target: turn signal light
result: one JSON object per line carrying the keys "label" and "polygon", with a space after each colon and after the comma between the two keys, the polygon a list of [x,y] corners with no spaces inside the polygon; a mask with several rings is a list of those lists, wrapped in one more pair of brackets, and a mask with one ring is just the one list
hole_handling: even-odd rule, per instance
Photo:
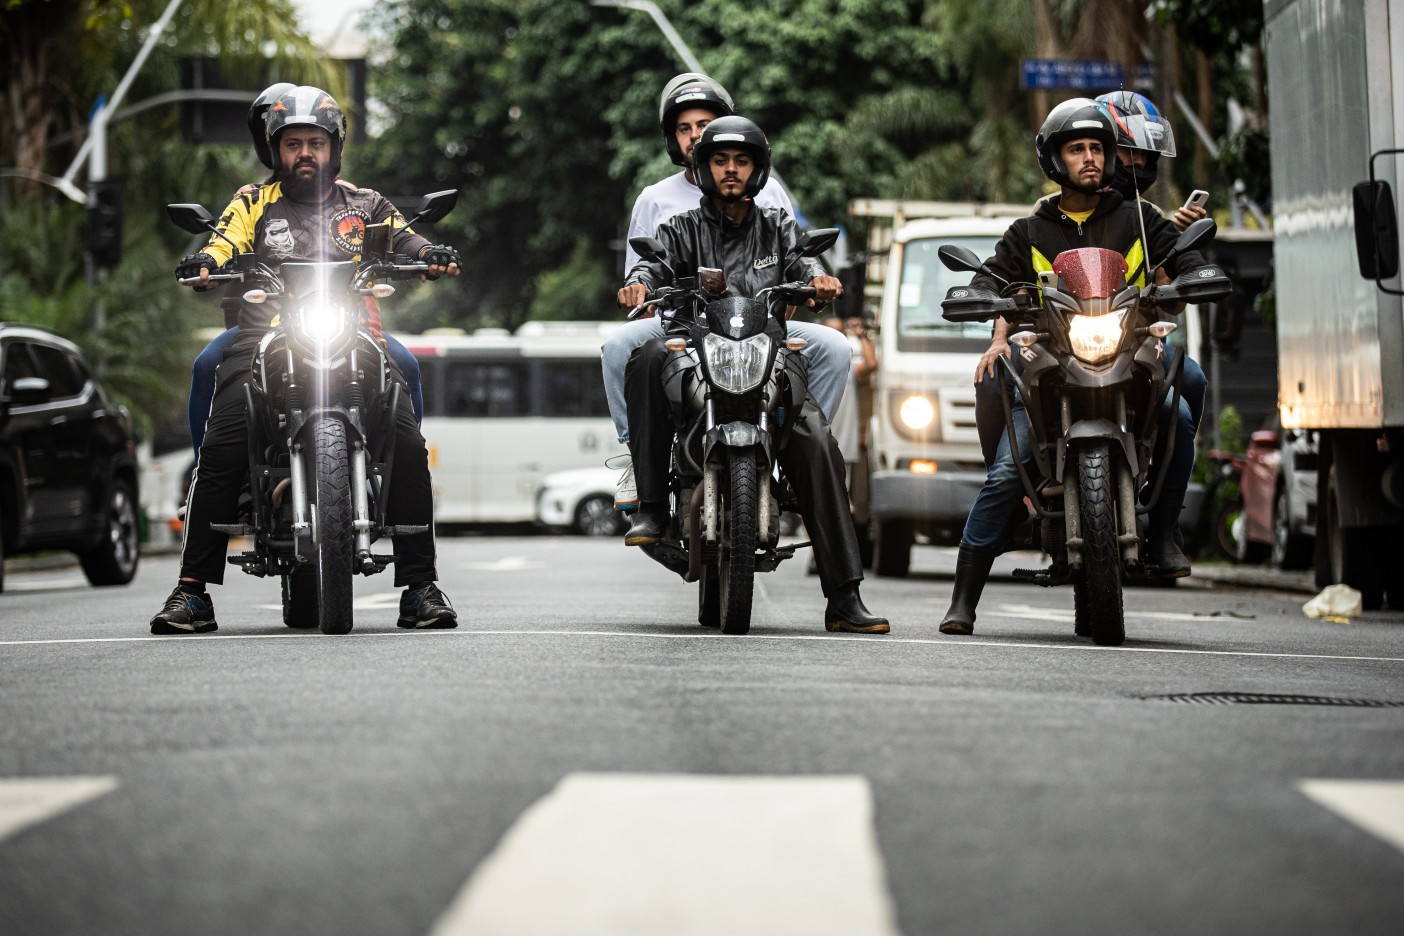
{"label": "turn signal light", "polygon": [[1148,330],[1151,335],[1160,338],[1165,338],[1178,328],[1178,324],[1174,322],[1164,321],[1158,321],[1149,326]]}
{"label": "turn signal light", "polygon": [[671,351],[682,351],[686,349],[687,343],[685,338],[670,338],[665,343],[665,347]]}
{"label": "turn signal light", "polygon": [[371,286],[371,294],[377,298],[386,298],[394,294],[396,290],[392,284],[386,283],[381,283]]}
{"label": "turn signal light", "polygon": [[909,463],[909,468],[912,473],[922,475],[929,475],[937,473],[938,466],[935,461],[920,459],[914,459]]}
{"label": "turn signal light", "polygon": [[267,297],[266,291],[261,289],[255,289],[244,292],[242,299],[251,304],[260,304],[266,301]]}
{"label": "turn signal light", "polygon": [[808,343],[807,340],[800,338],[788,338],[786,341],[786,347],[791,351],[800,351],[807,347]]}
{"label": "turn signal light", "polygon": [[1020,347],[1029,347],[1036,343],[1037,339],[1037,334],[1029,331],[1022,331],[1012,334],[1007,338],[1010,343]]}

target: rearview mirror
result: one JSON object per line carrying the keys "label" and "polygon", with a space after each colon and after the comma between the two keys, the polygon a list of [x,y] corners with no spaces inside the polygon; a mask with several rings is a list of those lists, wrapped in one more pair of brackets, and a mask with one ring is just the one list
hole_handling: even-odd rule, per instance
{"label": "rearview mirror", "polygon": [[213,229],[215,220],[213,216],[202,206],[198,204],[168,204],[167,209],[168,217],[177,226],[190,233],[197,234],[206,233]]}
{"label": "rearview mirror", "polygon": [[666,250],[661,242],[653,237],[643,236],[637,236],[629,239],[629,246],[644,259],[656,263],[666,263]]}
{"label": "rearview mirror", "polygon": [[[1179,236],[1174,245],[1168,253],[1157,265],[1156,269],[1167,268],[1181,255],[1197,248],[1202,244],[1212,241],[1217,232],[1217,225],[1211,218],[1201,218],[1188,226]],[[1193,298],[1185,297],[1190,301],[1195,301]]]}
{"label": "rearview mirror", "polygon": [[410,223],[419,223],[432,224],[440,220],[453,210],[459,193],[455,190],[445,190],[425,195],[422,199]]}
{"label": "rearview mirror", "polygon": [[938,250],[938,257],[948,269],[959,272],[980,273],[984,271],[982,261],[971,251],[967,248],[956,245],[942,245]]}
{"label": "rearview mirror", "polygon": [[1399,274],[1399,252],[1397,222],[1392,192],[1388,183],[1383,181],[1360,182],[1353,187],[1354,229],[1359,270],[1363,278],[1379,281],[1393,278]]}
{"label": "rearview mirror", "polygon": [[798,238],[796,246],[802,256],[809,257],[818,257],[830,249],[836,242],[841,232],[836,227],[827,229],[817,229],[804,233]]}

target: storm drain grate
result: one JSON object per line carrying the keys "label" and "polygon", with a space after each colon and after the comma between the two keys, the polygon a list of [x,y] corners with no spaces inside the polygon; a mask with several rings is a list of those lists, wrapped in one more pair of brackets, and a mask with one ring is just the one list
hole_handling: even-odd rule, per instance
{"label": "storm drain grate", "polygon": [[1404,701],[1344,698],[1302,695],[1233,692],[1205,692],[1203,693],[1176,694],[1142,697],[1146,700],[1196,704],[1219,705],[1250,704],[1302,705],[1321,706],[1380,708],[1404,708]]}

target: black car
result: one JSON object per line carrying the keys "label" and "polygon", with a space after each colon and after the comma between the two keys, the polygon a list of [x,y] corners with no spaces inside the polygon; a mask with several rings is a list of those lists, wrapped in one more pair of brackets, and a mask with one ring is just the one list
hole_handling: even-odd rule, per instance
{"label": "black car", "polygon": [[3,591],[3,557],[14,553],[61,549],[76,552],[89,581],[96,586],[124,585],[132,580],[138,563],[138,471],[131,422],[126,409],[114,403],[91,374],[76,345],[37,327],[0,322],[0,587]]}

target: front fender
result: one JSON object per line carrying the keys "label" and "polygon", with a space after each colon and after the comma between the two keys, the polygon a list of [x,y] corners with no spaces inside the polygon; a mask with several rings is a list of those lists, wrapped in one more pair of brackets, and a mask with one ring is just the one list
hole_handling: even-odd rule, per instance
{"label": "front fender", "polygon": [[1064,435],[1058,454],[1057,478],[1063,479],[1068,453],[1073,452],[1079,443],[1089,440],[1105,440],[1119,445],[1125,458],[1125,464],[1133,472],[1137,470],[1136,444],[1134,435],[1108,419],[1085,419],[1076,421]]}

